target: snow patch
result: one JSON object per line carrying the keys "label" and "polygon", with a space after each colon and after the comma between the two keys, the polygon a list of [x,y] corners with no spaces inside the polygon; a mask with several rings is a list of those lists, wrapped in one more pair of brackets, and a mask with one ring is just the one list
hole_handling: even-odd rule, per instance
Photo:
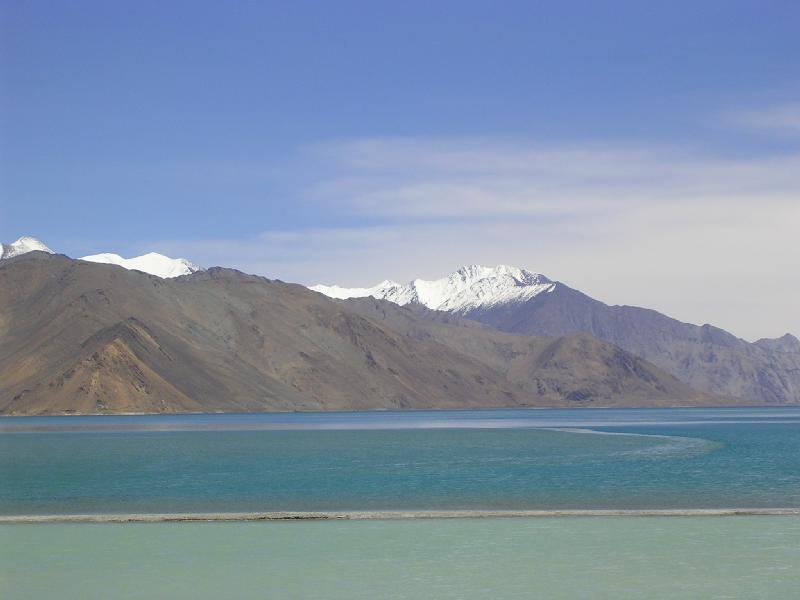
{"label": "snow patch", "polygon": [[174,259],[155,252],[127,259],[119,255],[111,253],[104,253],[82,257],[80,260],[97,263],[102,263],[116,265],[127,269],[140,271],[163,278],[172,278],[193,273],[202,270],[200,266],[186,259],[180,258]]}
{"label": "snow patch", "polygon": [[433,281],[418,279],[404,285],[387,280],[369,288],[346,288],[338,286],[316,285],[309,288],[330,297],[342,299],[370,296],[391,301],[400,305],[418,303],[430,309],[458,313],[465,313],[472,310],[510,303],[524,302],[543,292],[552,292],[557,284],[543,275],[515,267],[504,265],[489,267],[478,265],[468,265],[443,278]]}

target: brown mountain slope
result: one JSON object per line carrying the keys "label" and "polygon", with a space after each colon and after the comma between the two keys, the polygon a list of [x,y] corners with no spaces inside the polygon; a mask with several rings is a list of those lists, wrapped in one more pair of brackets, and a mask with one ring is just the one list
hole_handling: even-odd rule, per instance
{"label": "brown mountain slope", "polygon": [[335,302],[304,288],[224,269],[213,269],[170,281],[113,266],[88,263],[38,252],[0,262],[0,414],[301,410],[464,407],[710,404],[724,400],[698,393],[644,361],[587,335],[556,339],[505,334],[480,326],[433,318],[387,303],[352,305]]}

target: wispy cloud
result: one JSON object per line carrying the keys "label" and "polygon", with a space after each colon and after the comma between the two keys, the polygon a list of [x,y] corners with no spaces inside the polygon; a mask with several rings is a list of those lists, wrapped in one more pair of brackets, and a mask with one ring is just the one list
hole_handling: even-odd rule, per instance
{"label": "wispy cloud", "polygon": [[330,161],[339,164],[339,173],[319,183],[313,190],[316,200],[336,203],[347,210],[375,216],[399,218],[460,218],[573,216],[577,218],[593,217],[596,212],[605,213],[667,203],[689,205],[700,202],[751,202],[754,193],[777,201],[800,190],[800,155],[748,160],[712,157],[676,148],[589,144],[570,146],[534,146],[482,140],[449,140],[377,139],[324,146]]}

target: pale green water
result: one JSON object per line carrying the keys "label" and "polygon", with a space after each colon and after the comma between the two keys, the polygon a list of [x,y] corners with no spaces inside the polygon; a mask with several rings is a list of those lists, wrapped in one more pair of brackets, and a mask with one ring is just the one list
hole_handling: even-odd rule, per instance
{"label": "pale green water", "polygon": [[0,598],[7,600],[52,598],[89,600],[97,598],[235,599],[239,598],[316,599],[410,599],[647,598],[743,598],[798,598],[800,587],[800,518],[760,517],[665,517],[494,519],[263,523],[48,524],[0,525]]}

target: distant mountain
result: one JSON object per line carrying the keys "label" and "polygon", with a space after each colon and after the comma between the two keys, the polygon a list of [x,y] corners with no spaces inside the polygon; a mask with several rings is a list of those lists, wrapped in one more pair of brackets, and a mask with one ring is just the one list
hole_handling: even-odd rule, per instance
{"label": "distant mountain", "polygon": [[172,278],[190,274],[202,270],[200,266],[186,259],[180,258],[174,259],[154,252],[140,256],[126,259],[116,254],[104,253],[82,257],[80,260],[98,263],[110,264],[123,267],[129,270],[136,270],[163,278]]}
{"label": "distant mountain", "polygon": [[795,351],[797,339],[792,336],[749,343],[721,329],[708,325],[699,326],[681,322],[652,310],[628,306],[609,306],[565,285],[538,274],[508,266],[482,267],[475,265],[462,268],[447,277],[433,281],[416,280],[404,285],[387,282],[373,288],[342,288],[334,286],[313,286],[314,290],[338,298],[371,296],[392,301],[402,305],[416,304],[478,321],[504,332],[553,336],[561,336],[583,332],[607,341],[649,361],[698,389],[712,393],[732,396],[759,403],[800,403],[800,353]]}
{"label": "distant mountain", "polygon": [[52,250],[39,240],[35,238],[27,236],[22,236],[14,242],[10,244],[4,244],[0,243],[0,260],[9,259],[33,251],[40,251],[53,254]]}
{"label": "distant mountain", "polygon": [[649,363],[610,344],[584,334],[555,338],[513,335],[418,306],[403,307],[372,299],[335,301],[301,287],[216,267],[171,280],[37,251],[0,262],[0,414],[29,414],[434,408],[541,406],[652,406],[726,404],[731,400],[698,392]]}

